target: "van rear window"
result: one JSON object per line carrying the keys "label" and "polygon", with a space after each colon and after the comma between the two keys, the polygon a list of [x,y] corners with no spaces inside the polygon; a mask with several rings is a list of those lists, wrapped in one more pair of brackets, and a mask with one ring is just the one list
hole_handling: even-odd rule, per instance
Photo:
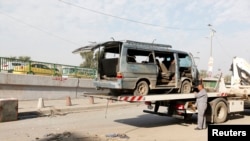
{"label": "van rear window", "polygon": [[119,46],[114,46],[116,47],[107,47],[103,50],[104,52],[104,57],[105,59],[114,58],[119,58],[120,56]]}

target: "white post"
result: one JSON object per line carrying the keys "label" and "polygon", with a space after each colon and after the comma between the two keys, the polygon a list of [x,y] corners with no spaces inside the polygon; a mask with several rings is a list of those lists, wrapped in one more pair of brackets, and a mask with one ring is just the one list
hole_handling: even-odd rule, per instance
{"label": "white post", "polygon": [[43,98],[39,98],[38,101],[37,109],[38,107],[38,109],[43,108],[44,108],[44,103]]}

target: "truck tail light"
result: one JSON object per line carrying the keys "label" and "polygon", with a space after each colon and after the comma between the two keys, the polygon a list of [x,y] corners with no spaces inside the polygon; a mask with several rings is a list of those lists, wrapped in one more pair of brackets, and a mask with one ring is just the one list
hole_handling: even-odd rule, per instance
{"label": "truck tail light", "polygon": [[145,104],[146,105],[150,105],[153,104],[149,101],[146,101]]}
{"label": "truck tail light", "polygon": [[120,78],[119,79],[123,78],[123,76],[121,72],[117,72],[117,74],[116,78]]}
{"label": "truck tail light", "polygon": [[184,108],[184,104],[176,104],[176,109],[181,110],[185,109]]}
{"label": "truck tail light", "polygon": [[146,101],[145,104],[146,106],[147,104],[148,109],[151,109],[149,110],[153,109],[152,103],[150,101]]}

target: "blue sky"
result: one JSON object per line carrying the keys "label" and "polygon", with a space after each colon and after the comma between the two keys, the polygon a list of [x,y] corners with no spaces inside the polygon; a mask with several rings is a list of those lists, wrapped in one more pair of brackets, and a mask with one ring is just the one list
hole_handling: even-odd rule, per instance
{"label": "blue sky", "polygon": [[172,45],[174,49],[187,51],[192,53],[196,57],[201,59],[196,59],[199,69],[207,70],[208,66],[208,60],[210,56],[210,28],[206,25],[211,24],[216,31],[213,37],[212,52],[214,60],[214,75],[221,69],[226,74],[230,74],[229,69],[234,56],[242,57],[250,62],[249,48],[250,28],[250,0],[148,0],[51,0],[0,0],[0,57],[21,56],[30,56],[32,60],[55,63],[74,65],[79,65],[82,61],[80,54],[72,54],[72,51],[91,42],[101,42],[111,40],[111,36],[116,40],[124,40],[126,39],[140,41],[151,42],[155,39],[155,43],[168,44]]}

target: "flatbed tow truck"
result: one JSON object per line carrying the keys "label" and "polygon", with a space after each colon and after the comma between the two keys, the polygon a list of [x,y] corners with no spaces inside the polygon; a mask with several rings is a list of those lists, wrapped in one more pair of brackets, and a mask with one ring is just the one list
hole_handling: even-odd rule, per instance
{"label": "flatbed tow truck", "polygon": [[[206,115],[207,122],[214,123],[221,123],[225,122],[230,114],[236,114],[244,112],[247,106],[250,102],[250,88],[248,85],[244,85],[240,80],[249,80],[247,79],[240,79],[244,76],[246,76],[247,70],[250,70],[250,68],[245,69],[243,68],[239,68],[239,64],[243,65],[242,64],[242,60],[236,60],[239,58],[234,58],[232,66],[234,70],[232,71],[233,73],[231,80],[231,85],[226,87],[223,77],[218,78],[216,84],[213,91],[208,91],[208,105]],[[143,110],[143,112],[152,114],[156,114],[162,116],[169,116],[183,119],[187,119],[191,118],[193,114],[197,114],[197,110],[194,106],[195,102],[195,93],[179,93],[157,94],[153,94],[142,96],[127,95],[113,96],[97,94],[91,94],[87,93],[83,96],[88,96],[99,98],[103,98],[111,100],[124,101],[133,103],[138,102],[142,103],[143,101],[147,106],[148,110]],[[165,107],[166,111],[162,112],[158,112],[160,107]],[[245,74],[241,76],[239,72],[235,69],[237,68]],[[203,83],[207,83],[205,79],[202,79]]]}
{"label": "flatbed tow truck", "polygon": [[[89,97],[99,98],[118,101],[124,101],[132,103],[142,103],[144,102],[148,109],[142,111],[150,114],[155,114],[161,116],[169,116],[186,120],[192,117],[193,114],[197,114],[197,110],[194,106],[195,102],[195,93],[190,93],[184,94],[186,93],[158,94],[152,94],[144,96],[123,95],[119,96],[111,96],[107,94],[95,94],[85,93],[84,96]],[[213,92],[208,92],[208,107],[206,112],[207,122],[214,123],[221,123],[225,122],[230,114],[238,114],[244,112],[245,106],[250,101],[248,95],[244,95],[240,96],[239,95],[230,93],[230,90],[225,90],[224,79],[220,78],[218,82],[218,89]],[[163,112],[158,111],[160,107],[165,107],[167,111]]]}

